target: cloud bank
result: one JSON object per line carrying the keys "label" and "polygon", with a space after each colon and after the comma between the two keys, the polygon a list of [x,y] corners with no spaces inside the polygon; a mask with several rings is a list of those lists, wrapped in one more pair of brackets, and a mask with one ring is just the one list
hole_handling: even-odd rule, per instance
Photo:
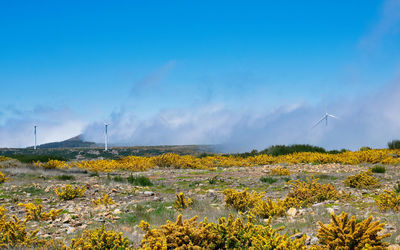
{"label": "cloud bank", "polygon": [[[313,124],[321,118],[324,113],[323,105],[313,106],[306,103],[288,104],[283,104],[272,111],[261,113],[255,109],[247,108],[239,110],[220,104],[209,104],[193,109],[170,109],[162,111],[148,119],[141,119],[133,113],[126,110],[113,113],[110,118],[110,142],[115,143],[122,143],[128,145],[160,145],[193,144],[219,144],[224,151],[235,152],[264,148],[274,144],[308,143],[325,147],[330,149],[339,148],[357,149],[362,146],[385,147],[389,140],[400,137],[400,81],[396,81],[378,93],[373,95],[360,97],[352,100],[337,100],[329,103],[327,107],[329,112],[340,117],[339,121],[331,118],[327,127],[323,123],[312,129]],[[84,131],[84,136],[89,140],[102,141],[103,124],[99,122],[90,124]]]}
{"label": "cloud bank", "polygon": [[37,140],[38,144],[59,141],[75,136],[81,133],[86,124],[84,121],[67,108],[60,109],[56,109],[45,107],[38,107],[32,110],[20,110],[10,106],[5,109],[0,116],[0,147],[21,147],[32,146],[34,142],[33,131],[33,126],[38,124],[37,135]]}

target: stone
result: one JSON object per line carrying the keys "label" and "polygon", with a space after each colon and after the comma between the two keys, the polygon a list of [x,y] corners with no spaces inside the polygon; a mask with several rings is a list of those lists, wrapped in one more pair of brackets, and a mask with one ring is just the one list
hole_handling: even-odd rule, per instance
{"label": "stone", "polygon": [[304,233],[299,233],[295,234],[291,236],[290,235],[290,239],[292,239],[293,240],[302,238],[304,235]]}
{"label": "stone", "polygon": [[121,214],[121,210],[120,209],[116,209],[112,212],[117,215],[120,214]]}
{"label": "stone", "polygon": [[293,208],[288,209],[287,214],[289,216],[294,217],[297,213],[297,209],[292,207]]}
{"label": "stone", "polygon": [[329,214],[335,214],[335,212],[333,208],[329,207],[328,206],[327,211]]}
{"label": "stone", "polygon": [[154,192],[150,191],[145,191],[142,193],[146,196],[153,196],[154,194]]}

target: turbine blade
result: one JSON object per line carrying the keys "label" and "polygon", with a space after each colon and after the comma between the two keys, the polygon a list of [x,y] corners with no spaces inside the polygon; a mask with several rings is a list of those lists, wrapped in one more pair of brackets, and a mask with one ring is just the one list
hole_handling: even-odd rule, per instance
{"label": "turbine blade", "polygon": [[339,118],[333,115],[329,114],[328,115],[328,116],[336,119],[340,119]]}
{"label": "turbine blade", "polygon": [[325,119],[326,119],[326,115],[325,115],[316,123],[315,124],[312,128],[314,128],[315,127]]}

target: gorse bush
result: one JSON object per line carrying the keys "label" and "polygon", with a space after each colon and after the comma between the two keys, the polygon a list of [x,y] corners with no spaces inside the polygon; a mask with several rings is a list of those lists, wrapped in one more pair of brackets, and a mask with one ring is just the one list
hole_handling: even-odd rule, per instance
{"label": "gorse bush", "polygon": [[58,168],[60,169],[68,167],[68,164],[64,161],[62,161],[50,159],[46,162],[42,162],[38,161],[35,163],[34,164],[35,166],[42,167],[46,169],[53,169]]}
{"label": "gorse bush", "polygon": [[381,240],[392,235],[390,234],[380,234],[385,224],[381,224],[377,221],[371,223],[372,217],[369,218],[357,223],[355,215],[348,220],[348,214],[343,212],[340,216],[331,215],[331,222],[327,226],[320,222],[318,222],[320,226],[317,236],[321,245],[327,246],[327,249],[383,249],[389,245]]}
{"label": "gorse bush", "polygon": [[378,206],[381,210],[393,210],[397,212],[399,212],[400,210],[400,194],[393,191],[384,190],[383,193],[379,194],[378,199],[377,197],[376,202]]}
{"label": "gorse bush", "polygon": [[101,227],[93,230],[85,230],[80,238],[72,239],[70,245],[68,249],[72,250],[91,249],[97,249],[102,250],[111,249],[115,250],[120,249],[134,249],[130,247],[130,243],[128,239],[124,237],[122,233],[116,233],[113,231],[107,231],[103,228],[105,227]]}
{"label": "gorse bush", "polygon": [[281,167],[277,167],[279,168],[273,168],[270,170],[270,174],[273,175],[278,175],[283,176],[290,175],[291,173],[289,169]]}
{"label": "gorse bush", "polygon": [[28,203],[24,204],[25,203],[19,203],[18,206],[23,206],[25,209],[26,217],[26,221],[32,220],[39,221],[53,220],[60,215],[63,210],[64,209],[60,209],[56,210],[52,209],[48,212],[43,212],[43,206],[40,204],[36,205],[32,203]]}
{"label": "gorse bush", "polygon": [[307,181],[291,180],[288,182],[292,187],[284,201],[286,208],[295,207],[306,207],[311,205],[315,203],[321,202],[327,200],[331,200],[341,198],[337,190],[333,185],[329,184],[322,184],[318,183],[318,179],[313,177],[311,178],[307,178]]}
{"label": "gorse bush", "polygon": [[203,222],[197,223],[197,216],[187,220],[183,220],[180,214],[175,222],[167,221],[167,224],[163,225],[158,228],[151,229],[150,225],[143,220],[139,225],[146,233],[141,243],[142,249],[272,249],[305,249],[304,243],[306,238],[292,240],[286,235],[282,235],[278,232],[284,228],[274,229],[269,225],[256,225],[250,216],[245,223],[241,218],[235,218],[231,214],[228,219],[220,218],[216,224],[209,222],[206,217]]}
{"label": "gorse bush", "polygon": [[5,182],[8,178],[6,178],[6,177],[1,171],[0,174],[0,184]]}
{"label": "gorse bush", "polygon": [[386,172],[386,168],[383,166],[375,166],[371,168],[372,173],[384,173]]}
{"label": "gorse bush", "polygon": [[22,221],[15,216],[10,216],[6,214],[7,210],[2,206],[0,206],[0,249],[6,248],[43,247],[46,245],[46,241],[39,239],[37,236],[39,229],[36,230],[29,233],[26,229],[26,221]]}
{"label": "gorse bush", "polygon": [[68,184],[64,186],[56,189],[55,191],[58,197],[62,200],[71,200],[78,197],[82,197],[84,194],[86,190],[87,189],[83,186],[72,186],[69,184]]}
{"label": "gorse bush", "polygon": [[388,148],[391,149],[400,149],[400,140],[393,140],[390,142],[388,142]]}
{"label": "gorse bush", "polygon": [[274,216],[284,216],[286,213],[285,204],[279,198],[274,202],[268,197],[264,200],[265,193],[258,193],[254,191],[251,193],[247,192],[247,189],[240,192],[233,189],[224,189],[225,199],[225,206],[233,208],[241,212],[249,212],[252,214],[262,218],[268,218]]}
{"label": "gorse bush", "polygon": [[130,175],[127,179],[129,183],[138,186],[152,186],[153,184],[149,178],[141,175],[140,176],[136,176]]}
{"label": "gorse bush", "polygon": [[11,159],[11,158],[4,156],[0,156],[0,162],[5,161],[7,161]]}
{"label": "gorse bush", "polygon": [[102,198],[100,198],[92,200],[92,203],[97,206],[98,205],[110,205],[115,204],[115,201],[110,197],[106,194],[105,195],[104,193]]}
{"label": "gorse bush", "polygon": [[176,199],[174,204],[174,208],[178,210],[182,210],[188,208],[189,208],[193,205],[193,201],[189,198],[186,198],[184,194],[182,192],[178,194],[176,194]]}
{"label": "gorse bush", "polygon": [[379,181],[375,178],[373,177],[372,172],[371,170],[368,170],[355,175],[349,176],[345,179],[344,184],[346,186],[348,186],[354,188],[371,188],[379,186]]}

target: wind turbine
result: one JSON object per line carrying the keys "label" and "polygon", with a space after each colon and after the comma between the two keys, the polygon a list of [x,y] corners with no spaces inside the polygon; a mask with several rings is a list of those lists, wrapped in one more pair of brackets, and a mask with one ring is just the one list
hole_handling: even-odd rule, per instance
{"label": "wind turbine", "polygon": [[34,150],[38,149],[37,148],[37,125],[34,125]]}
{"label": "wind turbine", "polygon": [[319,124],[325,120],[325,126],[328,126],[328,119],[329,117],[337,119],[340,119],[334,115],[330,114],[326,111],[326,110],[325,108],[325,113],[323,117],[317,122],[315,124],[312,128],[316,127]]}
{"label": "wind turbine", "polygon": [[108,149],[108,128],[109,124],[105,123],[104,122],[105,130],[105,151],[109,150]]}

